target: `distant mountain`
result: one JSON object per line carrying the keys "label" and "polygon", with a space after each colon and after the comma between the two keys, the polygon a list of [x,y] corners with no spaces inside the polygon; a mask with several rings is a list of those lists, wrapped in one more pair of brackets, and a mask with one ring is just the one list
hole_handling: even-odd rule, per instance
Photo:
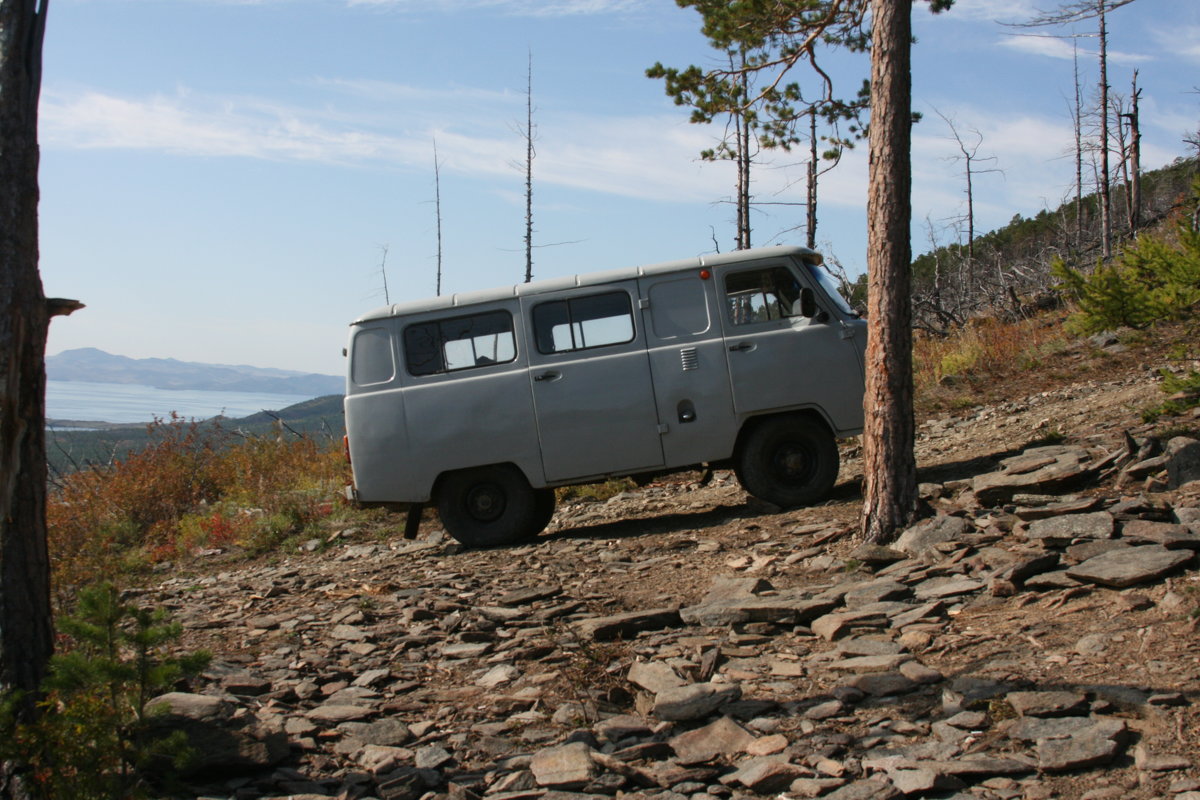
{"label": "distant mountain", "polygon": [[345,379],[334,376],[249,366],[217,365],[158,358],[135,359],[111,354],[95,348],[81,348],[66,351],[46,358],[47,375],[50,380],[144,385],[165,389],[250,392],[303,395],[309,397],[343,393]]}

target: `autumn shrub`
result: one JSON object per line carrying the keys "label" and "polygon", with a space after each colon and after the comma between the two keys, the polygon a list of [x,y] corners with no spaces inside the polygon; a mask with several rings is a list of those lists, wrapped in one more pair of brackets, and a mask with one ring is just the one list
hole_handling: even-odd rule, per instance
{"label": "autumn shrub", "polygon": [[210,425],[171,419],[152,423],[150,445],[102,468],[94,468],[67,475],[51,493],[47,512],[51,557],[61,601],[81,586],[124,569],[182,556],[203,548],[245,547],[258,553],[320,521],[334,510],[346,467],[338,445],[289,434],[244,436]]}

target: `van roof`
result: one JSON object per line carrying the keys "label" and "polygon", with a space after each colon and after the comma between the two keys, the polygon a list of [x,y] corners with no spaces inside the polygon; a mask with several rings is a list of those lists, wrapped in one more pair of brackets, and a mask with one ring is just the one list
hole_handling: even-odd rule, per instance
{"label": "van roof", "polygon": [[355,325],[370,321],[431,311],[469,306],[481,303],[593,285],[600,285],[688,269],[697,269],[771,257],[797,256],[807,263],[823,264],[822,255],[808,248],[799,246],[776,246],[743,250],[722,254],[711,254],[685,259],[642,266],[595,272],[518,284],[506,287],[446,295],[384,306],[362,315],[350,324]]}

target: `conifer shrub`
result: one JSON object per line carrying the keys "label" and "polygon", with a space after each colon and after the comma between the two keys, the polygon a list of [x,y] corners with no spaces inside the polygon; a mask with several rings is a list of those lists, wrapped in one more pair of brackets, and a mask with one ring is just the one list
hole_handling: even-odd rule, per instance
{"label": "conifer shrub", "polygon": [[103,582],[79,592],[77,614],[59,619],[59,642],[66,649],[52,658],[36,721],[17,724],[13,711],[22,698],[12,695],[0,701],[0,756],[28,766],[35,797],[92,800],[148,796],[148,775],[158,786],[170,781],[175,770],[184,768],[192,755],[181,732],[156,734],[149,723],[154,715],[153,698],[206,668],[210,658],[203,650],[180,656],[168,656],[164,649],[180,637],[181,626],[168,620],[165,610],[152,610],[124,603],[114,584]]}
{"label": "conifer shrub", "polygon": [[[1068,327],[1074,333],[1085,335],[1124,327],[1143,329],[1158,322],[1183,319],[1191,315],[1200,300],[1200,230],[1194,229],[1188,221],[1180,221],[1171,233],[1158,235],[1144,234],[1126,248],[1109,264],[1100,263],[1089,275],[1070,267],[1058,258],[1052,263],[1052,272],[1079,310],[1068,319]],[[1193,185],[1193,190],[1200,198],[1200,178]]]}

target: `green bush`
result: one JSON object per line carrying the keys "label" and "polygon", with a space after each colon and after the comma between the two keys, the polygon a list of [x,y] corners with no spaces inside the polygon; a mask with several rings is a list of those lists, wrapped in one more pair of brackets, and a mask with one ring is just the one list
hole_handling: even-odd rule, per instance
{"label": "green bush", "polygon": [[18,724],[14,712],[21,698],[10,695],[0,706],[0,758],[27,765],[35,797],[80,800],[145,796],[144,771],[152,767],[159,781],[169,775],[169,766],[182,767],[191,755],[180,732],[166,737],[151,735],[148,720],[154,712],[149,701],[183,678],[197,674],[207,665],[210,656],[202,651],[179,657],[166,657],[162,649],[180,636],[181,626],[168,621],[163,609],[150,610],[122,603],[117,589],[107,582],[80,591],[77,615],[61,619],[58,627],[72,648],[52,659],[36,721]]}
{"label": "green bush", "polygon": [[[1076,301],[1079,310],[1067,322],[1073,331],[1084,335],[1121,327],[1144,328],[1160,321],[1181,319],[1189,315],[1200,301],[1200,233],[1185,222],[1177,224],[1174,235],[1142,235],[1109,264],[1100,263],[1090,275],[1068,267],[1060,258],[1052,263],[1052,273],[1061,283],[1061,287]],[[1200,195],[1200,180],[1193,186]]]}

